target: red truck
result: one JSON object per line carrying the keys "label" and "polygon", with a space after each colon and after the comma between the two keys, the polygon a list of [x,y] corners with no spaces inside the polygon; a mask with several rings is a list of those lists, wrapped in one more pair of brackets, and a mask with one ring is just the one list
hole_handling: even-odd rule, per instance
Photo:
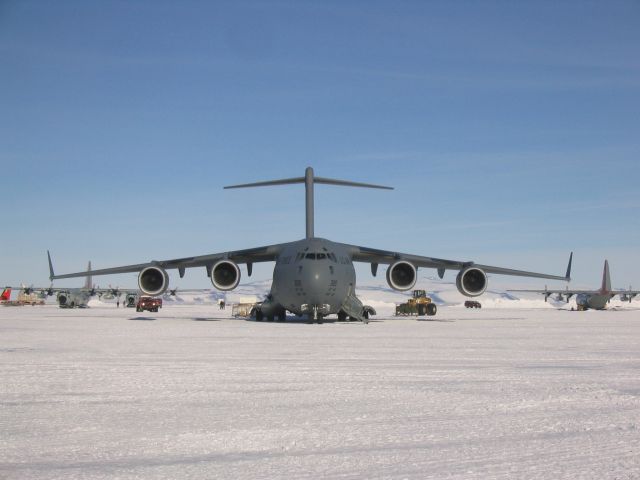
{"label": "red truck", "polygon": [[142,312],[146,310],[153,312],[158,312],[159,308],[162,308],[162,298],[157,298],[145,296],[141,296],[136,305],[136,312]]}

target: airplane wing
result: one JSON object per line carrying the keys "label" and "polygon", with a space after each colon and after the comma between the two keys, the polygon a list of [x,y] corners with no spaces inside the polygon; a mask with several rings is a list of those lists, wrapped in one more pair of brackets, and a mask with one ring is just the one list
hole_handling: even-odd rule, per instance
{"label": "airplane wing", "polygon": [[491,266],[479,264],[469,261],[450,260],[416,255],[376,249],[365,247],[343,244],[351,253],[352,261],[368,263],[372,264],[372,271],[377,268],[377,264],[391,264],[400,260],[407,261],[417,267],[433,268],[437,269],[439,277],[443,278],[445,271],[450,270],[458,271],[470,267],[474,267],[482,270],[487,273],[516,276],[520,276],[558,280],[569,281],[572,261],[572,252],[565,276],[560,276]]}
{"label": "airplane wing", "polygon": [[613,296],[611,297],[613,297],[617,295],[620,296],[623,301],[627,301],[631,302],[632,299],[639,295],[640,295],[640,291],[636,290],[630,290],[632,289],[628,290],[614,290],[609,293]]}
{"label": "airplane wing", "polygon": [[182,294],[197,294],[213,292],[216,289],[212,287],[211,288],[195,289],[182,289],[178,287],[174,288],[168,288],[164,295],[173,296],[179,296]]}
{"label": "airplane wing", "polygon": [[509,289],[508,292],[530,293],[549,294],[547,295],[560,294],[568,294],[572,295],[585,294],[597,294],[597,291],[589,290],[582,290],[560,289]]}
{"label": "airplane wing", "polygon": [[[79,291],[85,291],[91,293],[92,295],[96,292],[100,291],[100,289],[91,289],[72,287],[55,287],[51,286],[47,287],[23,286],[21,287],[6,287],[13,289],[17,291],[21,291],[28,295],[33,293],[42,296],[51,296],[58,293],[62,292]],[[85,273],[86,276],[86,270]]]}
{"label": "airplane wing", "polygon": [[[205,267],[209,268],[215,264],[218,260],[228,259],[240,264],[247,264],[250,270],[253,263],[275,261],[284,244],[278,244],[249,249],[217,253],[199,256],[181,258],[158,261],[154,260],[150,262],[110,268],[95,270],[90,271],[91,276],[128,273],[137,273],[150,266],[155,266],[160,267],[166,270],[173,269],[178,269],[182,278],[185,268]],[[69,278],[83,277],[87,277],[87,271],[58,275],[54,274],[51,257],[48,251],[48,256],[50,272],[50,280]]]}

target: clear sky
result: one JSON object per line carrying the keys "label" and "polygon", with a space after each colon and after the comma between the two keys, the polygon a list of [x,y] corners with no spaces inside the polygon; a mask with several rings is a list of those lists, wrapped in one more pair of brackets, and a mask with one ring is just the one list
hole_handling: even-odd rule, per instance
{"label": "clear sky", "polygon": [[[304,237],[304,195],[302,186],[224,191],[223,185],[303,175],[306,166],[313,166],[317,175],[395,186],[394,192],[321,186],[316,187],[316,235],[339,241],[418,254],[563,274],[569,251],[575,251],[574,286],[598,286],[604,259],[610,260],[614,287],[640,286],[640,27],[640,4],[636,1],[493,2],[205,1],[23,1],[0,0],[0,200],[2,204],[0,283],[49,284],[45,250],[51,249],[57,272],[79,271],[92,259],[95,268],[224,251],[295,240]],[[173,271],[172,286],[208,287],[205,272],[197,269],[180,281]],[[135,274],[119,279],[95,279],[100,284],[135,285]],[[516,278],[493,277],[493,285],[522,285]],[[256,270],[257,278],[270,276],[270,266]]]}

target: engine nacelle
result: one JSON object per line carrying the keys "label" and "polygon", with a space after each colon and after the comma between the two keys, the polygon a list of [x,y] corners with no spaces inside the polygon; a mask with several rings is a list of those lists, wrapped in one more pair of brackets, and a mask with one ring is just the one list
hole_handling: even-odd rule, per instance
{"label": "engine nacelle", "polygon": [[412,263],[401,260],[390,265],[386,273],[387,282],[392,289],[400,291],[405,291],[411,289],[415,284],[417,280],[417,269]]}
{"label": "engine nacelle", "polygon": [[68,298],[68,296],[67,292],[62,291],[57,294],[57,300],[59,305],[62,306],[66,306]]}
{"label": "engine nacelle", "polygon": [[143,269],[138,276],[138,282],[139,288],[143,294],[150,296],[155,296],[163,294],[167,290],[169,283],[169,278],[167,272],[162,268],[155,266],[150,266]]}
{"label": "engine nacelle", "polygon": [[470,297],[475,297],[480,295],[485,292],[488,284],[487,276],[484,271],[476,267],[470,266],[460,271],[456,278],[456,286],[459,292],[464,295]]}
{"label": "engine nacelle", "polygon": [[235,289],[239,284],[241,277],[241,272],[239,267],[235,262],[228,260],[220,260],[211,268],[211,282],[216,289],[223,291],[227,291]]}

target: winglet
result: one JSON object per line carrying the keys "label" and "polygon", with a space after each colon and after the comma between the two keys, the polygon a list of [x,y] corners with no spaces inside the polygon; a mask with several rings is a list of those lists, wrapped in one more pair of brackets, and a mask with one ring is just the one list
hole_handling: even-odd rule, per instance
{"label": "winglet", "polygon": [[51,255],[50,257],[50,252],[47,250],[48,261],[50,273],[50,281],[52,281],[53,280],[55,276],[52,264]]}
{"label": "winglet", "polygon": [[571,276],[572,260],[573,252],[571,252],[570,255],[569,262],[568,264],[566,273],[565,278],[566,281],[570,281],[571,280]]}

